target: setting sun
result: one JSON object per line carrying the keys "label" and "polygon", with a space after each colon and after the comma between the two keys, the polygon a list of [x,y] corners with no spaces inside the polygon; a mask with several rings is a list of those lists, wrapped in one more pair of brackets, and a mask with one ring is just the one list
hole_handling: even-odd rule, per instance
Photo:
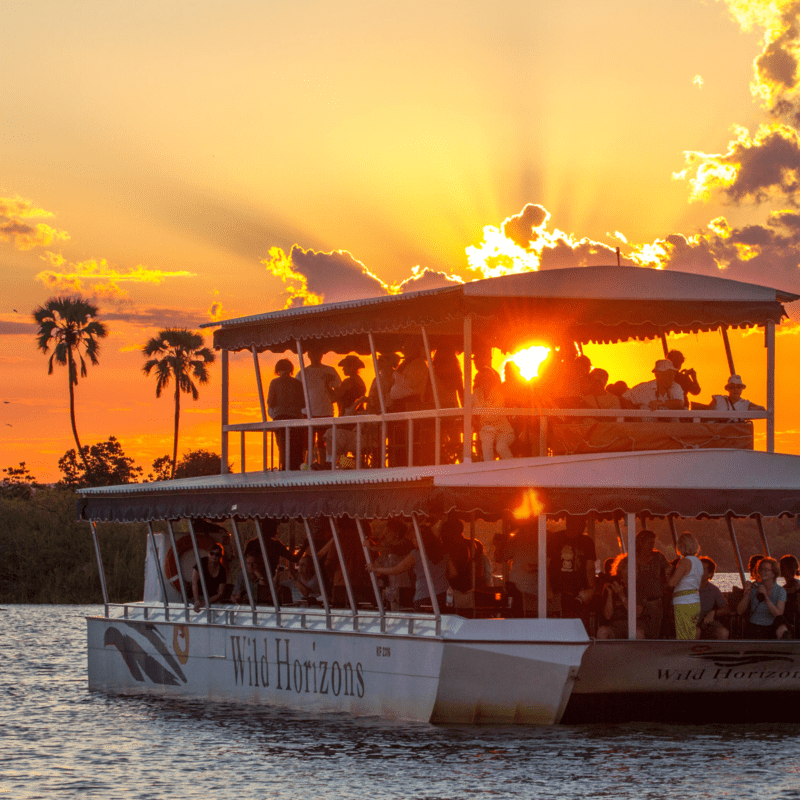
{"label": "setting sun", "polygon": [[550,352],[550,348],[542,345],[535,345],[517,352],[504,361],[504,365],[509,361],[513,361],[519,368],[522,375],[526,380],[530,380],[538,375],[539,366],[545,361]]}

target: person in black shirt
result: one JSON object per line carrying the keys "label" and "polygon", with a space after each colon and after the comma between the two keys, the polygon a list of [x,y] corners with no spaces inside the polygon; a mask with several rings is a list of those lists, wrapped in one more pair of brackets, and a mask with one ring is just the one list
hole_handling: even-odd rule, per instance
{"label": "person in black shirt", "polygon": [[596,550],[593,540],[584,533],[586,518],[581,516],[567,515],[566,529],[555,532],[548,546],[548,573],[557,615],[566,618],[582,618],[586,623],[588,615],[588,604],[594,594]]}
{"label": "person in black shirt", "polygon": [[[227,582],[227,570],[222,562],[223,550],[221,545],[215,544],[209,549],[207,557],[201,558],[200,566],[208,595],[209,606],[221,599]],[[196,614],[204,604],[204,600],[198,567],[194,566],[192,577],[192,584],[194,600],[194,609]]]}

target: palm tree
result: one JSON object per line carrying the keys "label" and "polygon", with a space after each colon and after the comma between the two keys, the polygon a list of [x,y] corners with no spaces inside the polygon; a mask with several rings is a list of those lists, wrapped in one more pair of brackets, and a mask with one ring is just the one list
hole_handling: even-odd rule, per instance
{"label": "palm tree", "polygon": [[204,340],[201,335],[185,329],[169,328],[162,330],[143,347],[142,352],[149,359],[142,368],[146,376],[155,371],[157,380],[156,391],[157,398],[161,396],[162,390],[168,386],[171,379],[175,380],[174,444],[170,476],[174,477],[177,459],[177,455],[181,392],[191,393],[194,400],[198,400],[199,394],[193,378],[203,385],[209,381],[208,365],[214,362],[215,356],[211,350],[204,346]]}
{"label": "palm tree", "polygon": [[74,387],[78,382],[76,355],[80,363],[80,376],[87,377],[87,370],[84,354],[94,366],[98,364],[99,340],[108,336],[107,325],[95,319],[98,314],[98,307],[79,296],[75,297],[54,297],[33,311],[33,317],[38,326],[37,347],[46,354],[53,348],[48,367],[48,374],[52,374],[54,363],[68,366],[70,411],[72,429],[78,453],[86,466],[84,454],[78,436],[75,417]]}

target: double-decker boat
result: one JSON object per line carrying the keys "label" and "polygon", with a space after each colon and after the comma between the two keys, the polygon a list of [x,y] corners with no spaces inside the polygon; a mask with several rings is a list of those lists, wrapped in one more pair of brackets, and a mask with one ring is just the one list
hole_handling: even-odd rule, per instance
{"label": "double-decker boat", "polygon": [[[736,534],[737,519],[773,517],[800,514],[800,457],[774,452],[775,330],[797,295],[719,278],[637,268],[595,267],[525,273],[423,292],[286,310],[219,323],[213,339],[222,356],[222,475],[81,490],[78,515],[90,521],[96,547],[98,522],[146,523],[149,546],[144,601],[110,603],[98,550],[105,613],[87,619],[89,688],[122,693],[154,693],[436,722],[536,723],[672,716],[715,720],[753,714],[749,701],[768,719],[796,715],[800,696],[800,641],[594,640],[581,619],[547,618],[547,520],[571,515],[624,522],[628,556],[628,630],[636,634],[636,519],[664,517],[675,531],[675,519],[724,518],[744,581]],[[476,428],[498,408],[477,405],[472,393],[473,351],[493,348],[510,354],[536,340],[564,353],[589,344],[661,339],[665,355],[670,334],[721,332],[730,374],[735,372],[728,328],[762,328],[766,337],[766,410],[658,410],[577,408],[568,402],[501,409],[503,414],[524,419],[532,433],[525,457],[480,462],[474,454]],[[260,365],[264,353],[294,353],[304,378],[308,348],[369,356],[378,375],[378,353],[396,353],[413,342],[428,366],[429,398],[395,411],[386,388],[377,382],[377,410],[340,417],[269,421]],[[477,519],[509,530],[512,510],[526,507],[538,529],[538,616],[512,619],[502,590],[464,593],[460,609],[444,608],[438,599],[420,525],[458,515],[474,532]],[[365,599],[348,570],[342,528],[355,525],[366,564],[372,564],[367,524],[395,517],[406,519],[413,532],[429,606],[415,611],[388,609],[373,572],[369,574],[371,595]],[[186,586],[192,567],[215,542],[225,542],[242,563],[244,528],[251,530],[266,567],[267,597],[245,579],[248,603],[209,603],[204,579],[199,612],[189,600]],[[306,540],[318,587],[319,605],[285,603],[265,543],[264,524],[289,519]],[[230,420],[230,355],[248,351],[252,357],[261,421]],[[440,349],[463,354],[463,405],[447,401],[432,353]],[[331,453],[338,456],[342,432],[349,429],[350,459],[323,470],[313,469],[314,428],[328,427]],[[343,577],[339,603],[329,591],[318,552],[321,531],[329,531]],[[296,428],[306,445],[306,470],[275,463],[276,442],[287,455],[297,438]],[[227,473],[231,434],[238,434],[240,474]],[[766,451],[754,451],[753,421],[766,425]]]}

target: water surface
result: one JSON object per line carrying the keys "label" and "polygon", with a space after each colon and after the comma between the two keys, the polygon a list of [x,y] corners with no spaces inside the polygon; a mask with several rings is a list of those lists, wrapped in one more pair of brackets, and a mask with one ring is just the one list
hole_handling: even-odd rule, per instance
{"label": "water surface", "polygon": [[443,798],[675,798],[800,799],[800,725],[737,725],[679,726],[635,724],[523,728],[443,727],[332,715],[314,715],[259,708],[111,696],[87,691],[85,614],[101,612],[101,606],[7,606],[3,608],[0,657],[0,797],[19,798],[271,798],[302,800],[350,798],[436,800]]}

